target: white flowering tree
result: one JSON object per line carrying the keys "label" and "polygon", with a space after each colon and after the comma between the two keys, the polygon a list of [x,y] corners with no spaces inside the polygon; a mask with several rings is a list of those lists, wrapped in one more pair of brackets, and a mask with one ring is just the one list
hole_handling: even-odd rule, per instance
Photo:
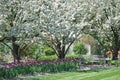
{"label": "white flowering tree", "polygon": [[[48,43],[46,42],[51,42],[52,46],[51,47],[55,50],[56,54],[57,55],[59,59],[65,58],[65,56],[67,53],[70,47],[75,40],[79,38],[83,28],[88,26],[89,25],[86,20],[86,17],[87,11],[85,3],[83,1],[85,0],[36,0],[32,1],[33,0],[29,1],[30,7],[31,12],[32,10],[33,17],[37,18],[36,19],[35,23],[39,26],[36,27],[36,33],[34,34],[38,34],[42,41]],[[79,16],[79,20],[78,18]],[[35,5],[32,5],[33,4]]]}
{"label": "white flowering tree", "polygon": [[114,50],[113,59],[116,59],[118,50],[120,47],[120,0],[88,0],[87,2],[89,3],[89,7],[91,8],[89,12],[90,17],[91,21],[90,20],[91,28],[92,30],[87,31],[90,32],[88,33],[94,36],[99,42],[101,45],[105,47],[105,46],[109,47],[112,46]]}
{"label": "white flowering tree", "polygon": [[[29,18],[29,14],[27,8],[28,7],[27,4],[27,0],[0,0],[0,40],[1,44],[3,44],[7,46],[11,49],[14,59],[14,60],[18,60],[19,63],[20,57],[20,50],[25,49],[27,46],[24,44],[22,43],[25,43],[25,39],[31,35],[30,32],[32,31],[32,27],[35,26],[31,18]],[[9,42],[12,45],[8,45]]]}

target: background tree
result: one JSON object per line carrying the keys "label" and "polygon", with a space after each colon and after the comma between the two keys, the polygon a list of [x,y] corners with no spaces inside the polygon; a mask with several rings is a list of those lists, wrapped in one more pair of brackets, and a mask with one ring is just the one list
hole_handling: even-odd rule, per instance
{"label": "background tree", "polygon": [[[27,7],[29,6],[25,6],[28,4],[26,4],[28,0],[0,0],[0,42],[5,45],[7,46],[11,49],[13,57],[14,57],[14,60],[18,60],[18,63],[20,59],[20,55],[19,52],[23,49],[25,49],[26,45],[23,43],[25,43],[25,39],[30,35],[30,31],[32,30],[33,23],[31,23],[33,22],[29,23],[31,19],[28,17],[30,16],[28,12],[27,14],[28,10]],[[9,46],[8,43],[11,43]]]}
{"label": "background tree", "polygon": [[120,46],[120,34],[119,36],[120,32],[120,1],[118,0],[93,0],[89,1],[90,0],[86,1],[88,2],[90,10],[89,12],[88,19],[91,22],[89,22],[91,25],[90,30],[87,31],[89,32],[85,31],[90,34],[96,38],[101,46],[107,50],[110,46],[112,46],[114,50],[113,59],[117,59],[117,52]]}
{"label": "background tree", "polygon": [[[68,0],[70,1],[64,0],[36,0],[28,2],[31,4],[35,4],[36,5],[31,5],[31,10],[33,10],[32,15],[33,13],[35,17],[36,15],[36,24],[38,24],[38,27],[36,27],[36,31],[39,35],[42,41],[45,42],[51,41],[52,45],[52,48],[55,50],[56,54],[60,60],[61,59],[64,58],[67,53],[67,52],[74,41],[78,38],[82,31],[83,27],[87,26],[88,25],[84,18],[87,16],[83,15],[83,13],[88,10],[86,9],[84,10],[83,8],[85,7],[84,4],[81,3],[84,1],[80,0]],[[80,17],[79,21],[76,21],[76,19],[74,19],[78,17],[78,16]],[[81,15],[79,14],[81,11]]]}

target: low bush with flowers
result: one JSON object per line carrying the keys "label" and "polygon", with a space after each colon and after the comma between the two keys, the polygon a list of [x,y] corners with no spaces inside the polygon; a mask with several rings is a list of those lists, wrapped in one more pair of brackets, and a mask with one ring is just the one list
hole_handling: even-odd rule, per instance
{"label": "low bush with flowers", "polygon": [[8,78],[12,78],[17,77],[21,75],[33,74],[38,73],[48,73],[55,72],[70,71],[74,71],[78,69],[79,67],[79,60],[77,59],[71,58],[67,58],[65,59],[61,59],[50,61],[46,60],[42,61],[33,61],[35,60],[24,62],[20,62],[19,64],[17,63],[11,63],[3,65],[2,69],[1,67],[0,70],[0,79]]}
{"label": "low bush with flowers", "polygon": [[120,50],[118,50],[118,54],[120,57]]}
{"label": "low bush with flowers", "polygon": [[110,50],[106,52],[106,54],[109,60],[112,60],[112,55],[113,57],[112,53],[113,55],[113,49],[111,52]]}

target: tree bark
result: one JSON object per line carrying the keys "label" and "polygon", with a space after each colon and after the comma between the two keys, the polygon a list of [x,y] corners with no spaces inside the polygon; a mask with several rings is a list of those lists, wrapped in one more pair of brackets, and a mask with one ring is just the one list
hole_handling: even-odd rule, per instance
{"label": "tree bark", "polygon": [[61,48],[61,42],[58,42],[57,46],[58,58],[60,59],[64,59],[65,57],[65,52],[64,54],[65,50],[65,47],[63,45]]}
{"label": "tree bark", "polygon": [[61,42],[57,42],[57,44],[55,48],[56,48],[56,52],[57,52],[58,59],[64,59],[65,57],[65,45],[63,45],[61,46],[62,43]]}
{"label": "tree bark", "polygon": [[119,50],[118,46],[115,46],[114,49],[113,56],[112,60],[118,60],[118,50]]}
{"label": "tree bark", "polygon": [[114,44],[113,42],[114,46],[114,51],[113,56],[113,60],[117,60],[118,59],[118,55],[119,45],[120,47],[119,42],[119,37],[118,33],[114,28],[112,25],[111,29],[113,33],[113,38],[114,42],[113,40]]}
{"label": "tree bark", "polygon": [[65,58],[65,54],[63,53],[59,53],[58,59],[64,59]]}
{"label": "tree bark", "polygon": [[19,45],[15,43],[16,39],[16,37],[12,37],[12,47],[13,47],[12,52],[14,59],[14,63],[17,59],[18,64],[20,61],[20,56],[19,49]]}

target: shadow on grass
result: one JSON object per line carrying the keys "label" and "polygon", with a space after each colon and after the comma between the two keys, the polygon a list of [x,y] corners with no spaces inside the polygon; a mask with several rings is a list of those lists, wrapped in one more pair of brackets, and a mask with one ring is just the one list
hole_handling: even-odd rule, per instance
{"label": "shadow on grass", "polygon": [[96,72],[100,72],[105,70],[109,70],[106,68],[102,69],[97,69],[85,70],[76,71],[76,72],[80,72],[81,74],[81,72],[86,73]]}

